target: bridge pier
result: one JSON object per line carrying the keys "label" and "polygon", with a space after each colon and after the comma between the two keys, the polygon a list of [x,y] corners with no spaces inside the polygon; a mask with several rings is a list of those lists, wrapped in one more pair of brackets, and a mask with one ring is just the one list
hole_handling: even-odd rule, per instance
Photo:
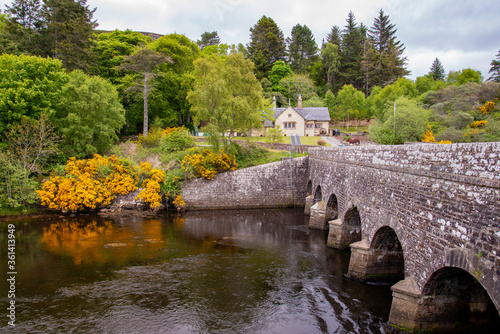
{"label": "bridge pier", "polygon": [[361,238],[361,231],[359,226],[355,226],[346,224],[339,219],[334,220],[329,222],[329,231],[327,243],[328,246],[336,249],[343,250],[349,247],[352,243],[359,241]]}
{"label": "bridge pier", "polygon": [[404,263],[402,251],[400,250],[383,249],[371,248],[367,240],[360,241],[350,245],[351,249],[351,255],[347,277],[365,282],[393,282],[398,281],[404,278]]}
{"label": "bridge pier", "polygon": [[434,285],[430,288],[426,287],[422,292],[418,287],[414,278],[410,277],[403,280],[392,286],[393,297],[389,319],[389,333],[399,333],[403,332],[416,333],[429,331],[430,332],[436,331],[442,333],[487,333],[496,332],[500,323],[500,317],[490,298],[482,287],[465,275],[459,273],[458,277],[455,275],[447,277],[444,281]]}
{"label": "bridge pier", "polygon": [[305,202],[304,215],[310,215],[311,213],[311,208],[314,204],[314,197],[311,195],[306,197]]}
{"label": "bridge pier", "polygon": [[326,230],[328,229],[328,225],[326,222],[326,204],[324,201],[320,201],[313,205],[310,209],[310,213],[309,228],[322,230]]}

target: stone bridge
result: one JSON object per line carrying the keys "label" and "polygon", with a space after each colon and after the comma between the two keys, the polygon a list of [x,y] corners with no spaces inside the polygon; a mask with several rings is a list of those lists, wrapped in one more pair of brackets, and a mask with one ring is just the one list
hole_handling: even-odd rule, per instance
{"label": "stone bridge", "polygon": [[397,283],[392,286],[393,299],[389,320],[391,326],[413,332],[428,330],[456,332],[461,328],[465,331],[499,324],[500,290],[500,143],[474,143],[469,144],[435,145],[421,144],[397,146],[344,147],[330,149],[320,148],[309,150],[309,157],[285,161],[220,175],[212,181],[196,180],[183,188],[183,196],[188,208],[207,209],[294,205],[305,205],[305,214],[310,214],[309,227],[328,230],[328,245],[339,249],[350,248],[351,256],[348,277],[368,282],[388,281]]}

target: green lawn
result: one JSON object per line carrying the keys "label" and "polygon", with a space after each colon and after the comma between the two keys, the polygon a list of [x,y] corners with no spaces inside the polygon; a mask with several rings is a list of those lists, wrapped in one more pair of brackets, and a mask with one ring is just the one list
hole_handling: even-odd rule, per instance
{"label": "green lawn", "polygon": [[[301,136],[300,138],[302,146],[303,145],[314,145],[318,146],[317,142],[322,138],[318,136]],[[237,140],[245,140],[253,142],[265,142],[265,137],[235,137],[232,139]],[[284,139],[283,143],[286,144],[291,144],[291,137],[287,136]],[[331,146],[328,142],[326,146]]]}

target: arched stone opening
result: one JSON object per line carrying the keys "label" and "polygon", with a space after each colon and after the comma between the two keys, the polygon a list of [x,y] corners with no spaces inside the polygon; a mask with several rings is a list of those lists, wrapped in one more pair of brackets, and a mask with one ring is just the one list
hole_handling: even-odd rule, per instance
{"label": "arched stone opening", "polygon": [[497,331],[500,325],[500,318],[499,313],[486,291],[476,278],[461,268],[449,267],[445,267],[435,272],[424,287],[422,299],[422,329],[431,329],[443,332],[457,333],[464,332],[468,333],[472,332],[477,333],[492,333]]}
{"label": "arched stone opening", "polygon": [[321,201],[322,199],[322,192],[321,187],[322,186],[318,185],[315,192],[314,196],[314,200],[313,203],[315,204]]}
{"label": "arched stone opening", "polygon": [[337,198],[335,194],[331,194],[329,198],[326,207],[326,221],[333,220],[338,218],[338,202]]}
{"label": "arched stone opening", "polygon": [[306,197],[308,196],[312,196],[312,182],[310,179],[307,185],[306,192]]}
{"label": "arched stone opening", "polygon": [[436,271],[427,282],[420,294],[411,279],[406,279],[393,286],[393,300],[389,320],[389,324],[394,327],[403,327],[415,332],[462,333],[496,333],[500,325],[500,317],[499,313],[487,292],[474,276],[461,268],[451,267],[445,267]]}
{"label": "arched stone opening", "polygon": [[310,179],[307,185],[306,192],[305,206],[304,211],[305,216],[306,215],[310,215],[311,213],[311,208],[314,204],[313,189],[312,182]]}
{"label": "arched stone opening", "polygon": [[389,282],[394,283],[404,278],[404,256],[402,247],[398,237],[394,230],[388,226],[384,226],[376,232],[370,245],[366,240],[355,243],[351,245],[351,257],[349,266],[348,277],[366,282]]}
{"label": "arched stone opening", "polygon": [[348,248],[352,244],[356,242],[361,240],[361,219],[360,214],[357,207],[353,207],[345,213],[342,221],[339,219],[329,222],[329,232],[327,244],[330,247],[338,249],[344,249]]}

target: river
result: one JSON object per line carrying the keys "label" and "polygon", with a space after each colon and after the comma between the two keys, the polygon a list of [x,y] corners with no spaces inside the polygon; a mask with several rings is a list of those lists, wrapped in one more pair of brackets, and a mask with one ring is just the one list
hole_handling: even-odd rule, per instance
{"label": "river", "polygon": [[[302,209],[267,209],[263,210],[188,212],[181,216],[170,214],[152,219],[130,216],[107,218],[92,216],[28,219],[14,222],[16,246],[15,327],[8,326],[9,284],[5,278],[0,281],[1,320],[0,333],[287,333],[382,333],[390,311],[391,297],[390,287],[364,284],[346,278],[350,253],[326,248],[326,233],[309,229]],[[1,223],[0,269],[7,273],[7,223]]]}

